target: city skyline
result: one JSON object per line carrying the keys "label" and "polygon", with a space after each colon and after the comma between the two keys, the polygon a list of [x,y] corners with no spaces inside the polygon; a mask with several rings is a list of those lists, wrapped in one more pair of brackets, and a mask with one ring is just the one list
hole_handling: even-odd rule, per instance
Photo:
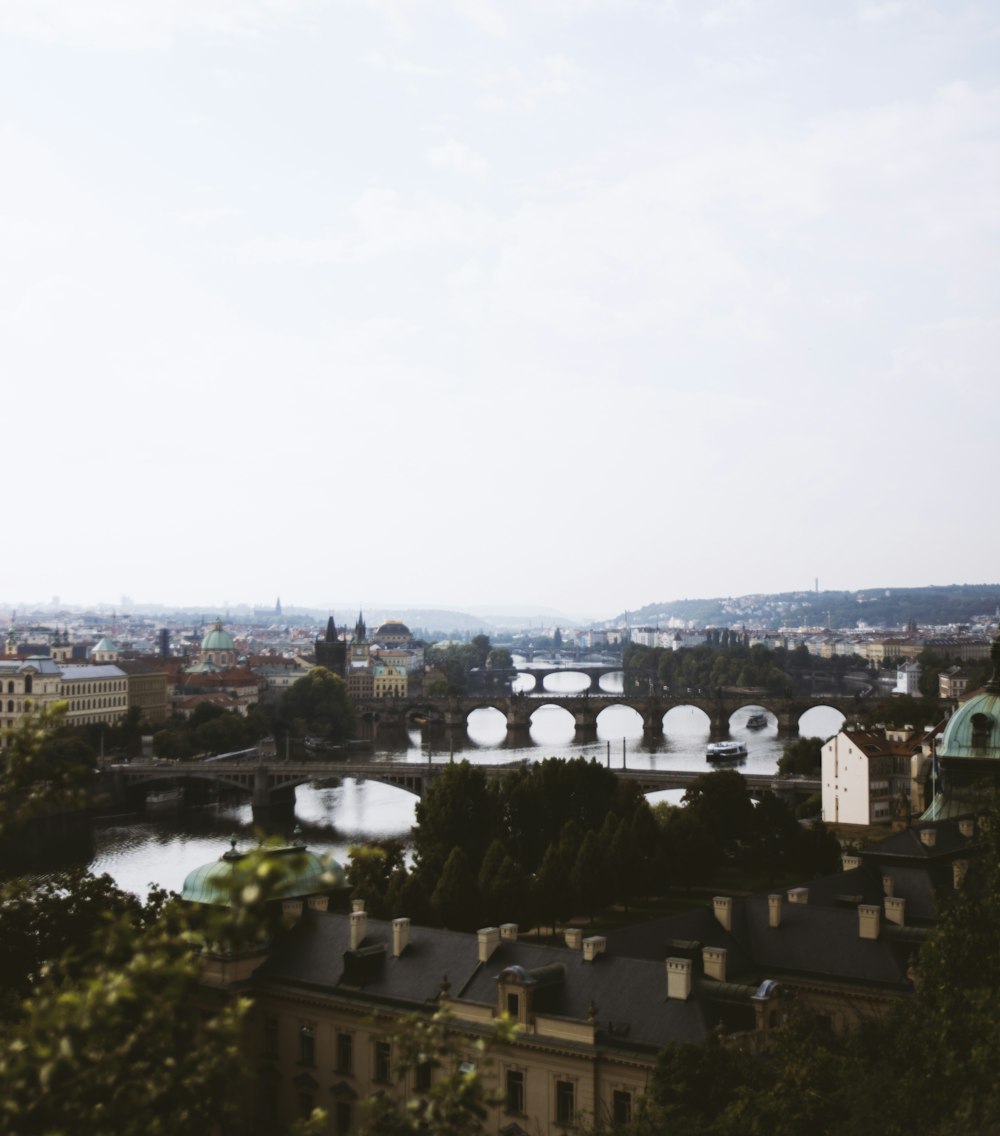
{"label": "city skyline", "polygon": [[692,2],[407,0],[179,0],[138,5],[123,0],[36,0],[0,11],[0,132],[7,160],[0,190],[0,332],[8,493],[0,592],[25,602],[134,596],[136,603],[266,603],[278,591],[296,606],[324,607],[330,594],[406,599],[405,607],[538,606],[596,619],[673,598],[803,590],[925,585],[994,578],[1000,543],[979,498],[996,477],[993,362],[1000,346],[994,188],[1000,168],[999,12],[987,5],[883,0],[805,9],[789,0]]}

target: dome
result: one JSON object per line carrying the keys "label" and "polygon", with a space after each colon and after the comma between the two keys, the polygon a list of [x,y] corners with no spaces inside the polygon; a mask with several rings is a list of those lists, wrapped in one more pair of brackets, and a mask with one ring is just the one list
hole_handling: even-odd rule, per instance
{"label": "dome", "polygon": [[408,640],[412,637],[410,629],[399,620],[388,620],[380,625],[375,634],[376,640]]}
{"label": "dome", "polygon": [[[268,858],[296,860],[295,871],[288,873],[272,895],[275,900],[296,898],[325,893],[346,887],[345,873],[341,865],[330,856],[308,851],[303,844],[261,849]],[[249,853],[237,851],[235,836],[229,849],[217,861],[195,868],[185,879],[180,897],[186,901],[219,906],[229,906],[238,865]]]}
{"label": "dome", "polygon": [[202,641],[201,648],[202,652],[211,650],[220,651],[235,651],[235,645],[232,636],[224,630],[221,620],[216,620],[212,628],[205,636]]}
{"label": "dome", "polygon": [[993,689],[992,683],[965,700],[950,718],[938,750],[939,756],[943,758],[1000,759],[1000,691]]}

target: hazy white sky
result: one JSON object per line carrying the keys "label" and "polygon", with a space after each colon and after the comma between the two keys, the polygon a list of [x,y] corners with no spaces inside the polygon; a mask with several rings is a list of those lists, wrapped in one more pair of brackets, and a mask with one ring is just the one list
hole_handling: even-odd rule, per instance
{"label": "hazy white sky", "polygon": [[601,617],[661,599],[799,588],[997,581],[1000,540],[996,523],[1000,124],[1000,5],[965,0],[7,0],[0,7],[0,405],[6,468],[0,599],[200,603],[262,601],[323,606],[344,599],[404,605],[540,604]]}

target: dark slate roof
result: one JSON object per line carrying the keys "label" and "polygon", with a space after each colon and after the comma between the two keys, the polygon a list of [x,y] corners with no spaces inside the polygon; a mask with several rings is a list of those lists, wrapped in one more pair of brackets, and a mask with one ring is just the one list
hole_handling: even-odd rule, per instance
{"label": "dark slate roof", "polygon": [[[705,946],[727,948],[727,978],[752,985],[766,978],[794,977],[908,988],[906,972],[912,945],[900,942],[894,932],[886,929],[884,914],[881,919],[883,931],[878,940],[861,940],[856,906],[837,906],[832,892],[827,902],[814,902],[811,881],[809,903],[790,903],[782,891],[781,926],[770,928],[767,894],[732,899],[732,932],[726,932],[710,910],[702,909],[611,932],[608,936],[608,954],[660,959],[671,952],[666,943],[672,939],[695,939]],[[836,885],[850,890],[838,894],[862,896],[862,901],[882,905],[881,881],[876,896],[869,896],[870,888],[859,869],[832,877]]]}
{"label": "dark slate roof", "polygon": [[298,925],[276,944],[267,960],[256,970],[251,983],[257,989],[275,984],[396,1005],[407,1011],[436,1004],[444,975],[448,977],[450,1001],[495,1005],[499,973],[512,966],[534,973],[544,966],[548,980],[540,991],[535,1013],[585,1022],[594,1006],[601,1044],[657,1050],[670,1041],[702,1041],[720,1020],[722,1001],[750,1001],[750,990],[699,979],[696,966],[693,997],[685,1001],[667,999],[666,963],[604,953],[594,962],[585,962],[582,951],[503,939],[486,963],[479,964],[477,935],[411,926],[409,944],[399,959],[392,957],[392,928],[390,923],[369,918],[366,938],[357,952],[349,951],[349,915],[307,911]]}
{"label": "dark slate roof", "polygon": [[447,974],[453,993],[468,981],[477,964],[477,937],[462,933],[412,926],[409,944],[399,959],[392,957],[392,924],[369,918],[362,948],[385,946],[384,954],[345,959],[349,952],[350,922],[348,915],[307,911],[298,925],[277,943],[266,962],[255,972],[254,983],[275,981],[320,990],[364,990],[366,995],[416,1006],[432,1004],[438,996],[443,976]]}
{"label": "dark slate roof", "polygon": [[773,977],[789,974],[894,987],[908,987],[907,970],[908,952],[901,950],[892,934],[881,934],[877,940],[862,939],[859,934],[859,917],[856,909],[783,902],[780,927],[769,927],[768,899],[766,895],[750,896],[741,907],[751,951],[759,967]]}
{"label": "dark slate roof", "polygon": [[611,1039],[623,1038],[629,1044],[659,1048],[671,1041],[703,1041],[719,1019],[711,999],[697,994],[686,1001],[668,1000],[666,963],[602,954],[593,962],[585,962],[582,951],[517,941],[503,941],[486,963],[479,967],[460,996],[472,1002],[495,1004],[497,976],[509,966],[521,966],[528,972],[559,962],[564,968],[562,981],[545,988],[539,1013],[582,1021],[587,1020],[590,1004],[595,1005],[598,1027]]}

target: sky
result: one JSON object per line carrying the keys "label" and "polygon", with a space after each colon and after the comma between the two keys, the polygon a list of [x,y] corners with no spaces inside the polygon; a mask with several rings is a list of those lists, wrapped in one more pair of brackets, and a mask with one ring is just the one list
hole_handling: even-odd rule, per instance
{"label": "sky", "polygon": [[1000,197],[1000,4],[967,0],[64,0],[4,0],[0,12],[0,410],[6,471],[0,602],[110,602],[127,593],[136,603],[333,605],[542,606],[598,618],[666,599],[803,589],[997,582],[1000,538],[995,518]]}

